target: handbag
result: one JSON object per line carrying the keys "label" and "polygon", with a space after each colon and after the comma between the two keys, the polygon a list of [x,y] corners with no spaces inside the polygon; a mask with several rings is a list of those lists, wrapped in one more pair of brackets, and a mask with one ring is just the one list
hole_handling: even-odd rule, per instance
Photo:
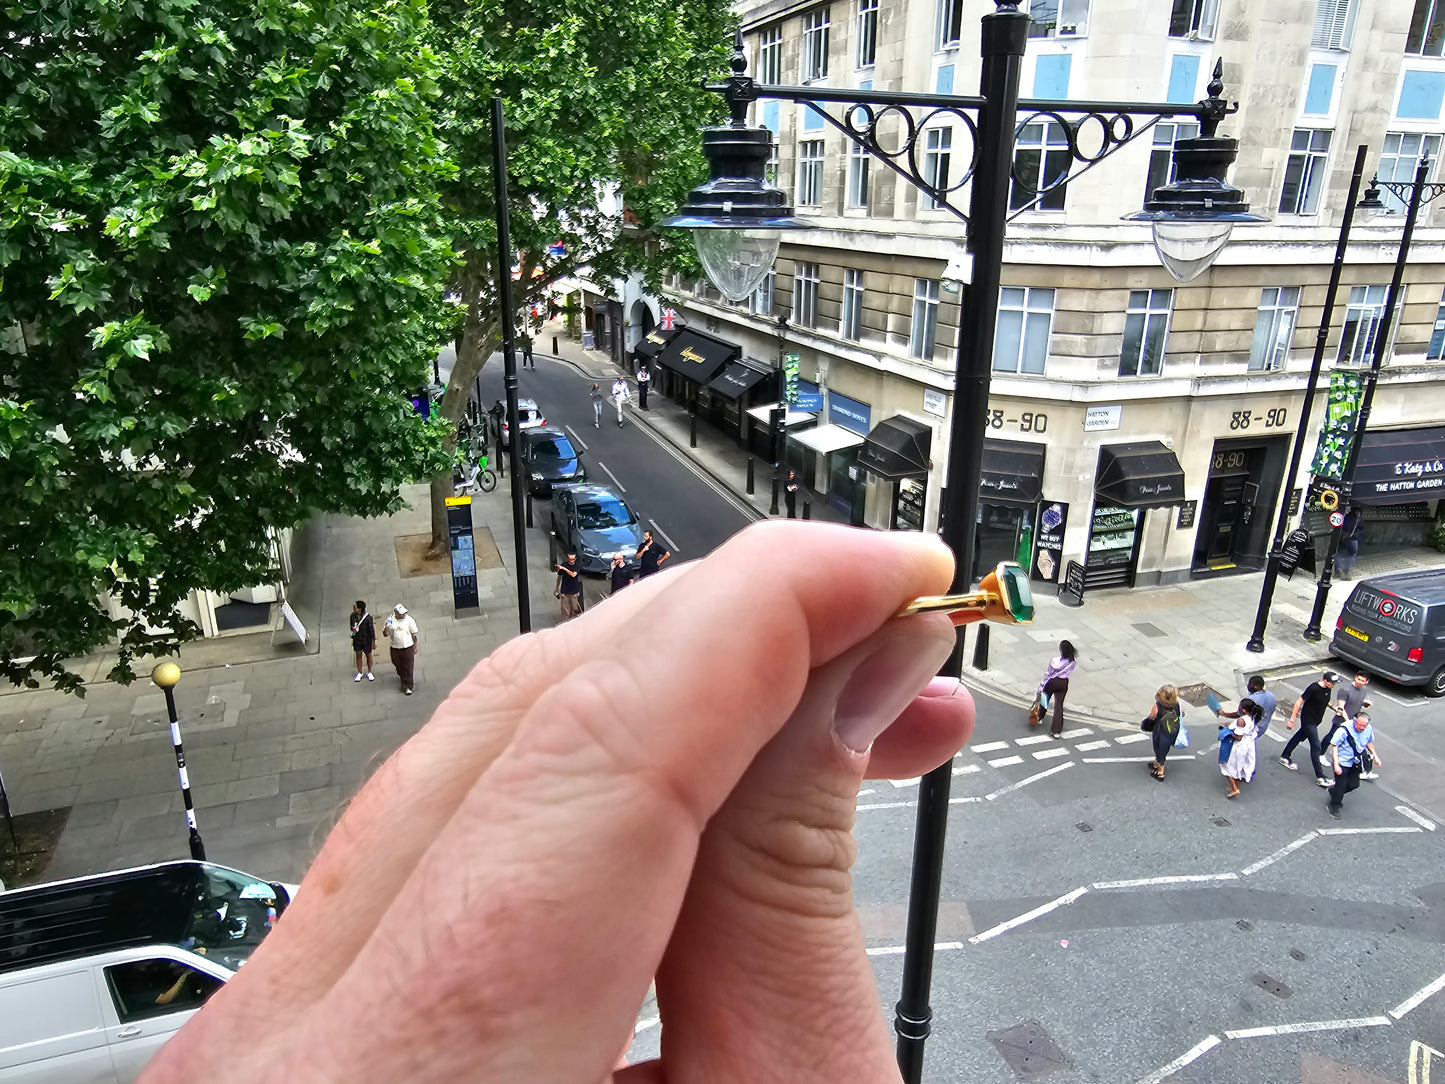
{"label": "handbag", "polygon": [[1191,742],[1187,729],[1183,726],[1181,721],[1178,730],[1178,735],[1175,742],[1176,748],[1190,748]]}
{"label": "handbag", "polygon": [[1222,765],[1227,763],[1229,759],[1236,740],[1232,727],[1221,726],[1219,730],[1219,737],[1220,747],[1218,763]]}
{"label": "handbag", "polygon": [[1141,721],[1140,729],[1147,733],[1153,732],[1157,720],[1153,717],[1146,717]]}
{"label": "handbag", "polygon": [[1029,713],[1028,722],[1029,726],[1035,726],[1039,725],[1042,719],[1043,709],[1040,699],[1036,696]]}
{"label": "handbag", "polygon": [[1374,759],[1368,749],[1361,749],[1353,738],[1352,723],[1348,722],[1344,726],[1344,733],[1356,756],[1356,761],[1359,765],[1363,774],[1373,771],[1374,765]]}

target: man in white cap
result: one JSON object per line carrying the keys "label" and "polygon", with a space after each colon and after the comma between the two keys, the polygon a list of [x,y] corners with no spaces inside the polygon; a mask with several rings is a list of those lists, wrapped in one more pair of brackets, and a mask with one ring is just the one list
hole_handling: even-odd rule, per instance
{"label": "man in white cap", "polygon": [[397,602],[382,631],[389,639],[391,660],[397,672],[403,694],[410,696],[414,690],[414,670],[419,628],[403,604]]}

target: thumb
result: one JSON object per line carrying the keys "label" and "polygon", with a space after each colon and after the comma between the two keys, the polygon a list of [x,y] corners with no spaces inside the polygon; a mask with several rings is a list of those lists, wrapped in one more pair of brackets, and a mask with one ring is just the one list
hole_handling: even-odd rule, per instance
{"label": "thumb", "polygon": [[[859,783],[865,774],[871,742],[909,707],[951,651],[956,633],[946,617],[934,616],[893,622],[844,655],[813,672],[802,699],[785,728],[763,749],[704,833],[682,912],[657,978],[663,1022],[663,1060],[669,1082],[712,1080],[878,1082],[898,1078],[853,900],[850,869],[857,850],[851,832]],[[971,700],[960,697],[953,722],[958,748],[971,722]],[[937,700],[930,703],[931,725],[937,730]]]}

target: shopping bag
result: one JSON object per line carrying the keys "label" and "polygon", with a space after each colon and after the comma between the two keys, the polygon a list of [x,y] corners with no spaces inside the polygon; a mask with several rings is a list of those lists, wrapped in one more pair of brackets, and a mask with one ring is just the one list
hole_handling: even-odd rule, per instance
{"label": "shopping bag", "polygon": [[1181,724],[1179,728],[1179,732],[1175,744],[1179,748],[1188,748],[1190,745],[1190,739],[1187,729]]}

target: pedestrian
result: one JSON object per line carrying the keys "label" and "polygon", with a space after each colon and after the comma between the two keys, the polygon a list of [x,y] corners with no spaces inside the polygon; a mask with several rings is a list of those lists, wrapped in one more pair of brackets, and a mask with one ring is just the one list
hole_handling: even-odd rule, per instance
{"label": "pedestrian", "polygon": [[1256,737],[1263,713],[1257,702],[1249,698],[1240,700],[1237,710],[1233,712],[1220,712],[1221,718],[1230,718],[1231,722],[1221,724],[1219,729],[1220,745],[1219,763],[1221,772],[1227,780],[1226,797],[1232,799],[1240,794],[1240,783],[1250,781],[1256,769],[1257,760]]}
{"label": "pedestrian", "polygon": [[373,665],[373,654],[376,636],[373,617],[366,610],[366,603],[360,599],[354,602],[349,622],[352,645],[355,655],[356,671],[353,682],[361,682],[364,673],[366,680],[374,682]]}
{"label": "pedestrian", "polygon": [[535,362],[533,352],[533,339],[529,336],[525,336],[522,341],[522,352],[524,368],[530,368],[535,370]]}
{"label": "pedestrian", "polygon": [[787,475],[784,494],[787,518],[792,519],[796,518],[796,507],[798,484],[795,471],[790,469]]}
{"label": "pedestrian", "polygon": [[501,399],[497,399],[488,411],[488,413],[492,420],[494,431],[494,438],[500,448],[503,419],[506,413],[506,407]]}
{"label": "pedestrian", "polygon": [[1356,717],[1362,710],[1370,707],[1373,703],[1367,698],[1366,687],[1369,682],[1369,675],[1359,671],[1354,677],[1350,685],[1343,686],[1338,690],[1333,703],[1334,716],[1328,729],[1321,740],[1322,749],[1328,749],[1338,728]]}
{"label": "pedestrian", "polygon": [[630,389],[624,378],[619,375],[614,381],[611,388],[611,397],[616,405],[617,413],[617,427],[623,427],[623,409],[624,403],[630,400]]}
{"label": "pedestrian", "polygon": [[639,579],[647,577],[657,572],[662,563],[671,556],[670,551],[655,542],[651,531],[644,531],[642,544],[634,555],[640,564],[639,573]]}
{"label": "pedestrian", "polygon": [[1039,685],[1034,704],[1029,713],[1029,726],[1038,726],[1052,706],[1053,716],[1050,736],[1056,739],[1061,738],[1063,727],[1063,702],[1069,686],[1069,677],[1076,665],[1077,653],[1073,644],[1066,639],[1059,642],[1059,654],[1051,660]]}
{"label": "pedestrian", "polygon": [[644,411],[648,410],[648,393],[650,389],[650,372],[645,363],[640,363],[637,369],[636,376],[638,387],[639,408]]}
{"label": "pedestrian", "polygon": [[1301,729],[1289,739],[1279,759],[1280,763],[1291,771],[1298,770],[1291,758],[1294,751],[1301,741],[1307,739],[1310,747],[1310,758],[1320,787],[1330,787],[1330,782],[1326,780],[1318,727],[1330,702],[1332,689],[1339,680],[1339,674],[1326,670],[1319,680],[1306,688],[1295,705],[1290,718],[1286,725],[1287,730],[1293,730],[1297,722]]}
{"label": "pedestrian", "polygon": [[1353,508],[1346,513],[1340,529],[1340,534],[1335,561],[1335,571],[1343,580],[1352,578],[1350,574],[1356,562],[1363,537],[1362,519],[1359,512]]}
{"label": "pedestrian", "polygon": [[624,553],[618,553],[613,556],[610,572],[610,593],[614,595],[630,583],[633,575],[632,570],[628,567]]}
{"label": "pedestrian", "polygon": [[1156,693],[1156,698],[1149,714],[1143,721],[1141,728],[1151,734],[1154,759],[1148,766],[1149,772],[1161,783],[1165,777],[1165,762],[1178,737],[1182,721],[1182,711],[1176,686],[1165,684]]}
{"label": "pedestrian", "polygon": [[590,394],[594,417],[594,428],[600,428],[600,421],[603,397],[599,384],[594,382],[592,385]]}
{"label": "pedestrian", "polygon": [[1374,733],[1367,713],[1362,711],[1353,718],[1349,724],[1339,728],[1331,745],[1332,768],[1334,781],[1330,788],[1327,810],[1333,818],[1340,819],[1344,795],[1357,789],[1365,771],[1381,764],[1374,742]]}
{"label": "pedestrian", "polygon": [[1259,725],[1255,732],[1256,739],[1261,738],[1267,730],[1276,710],[1277,704],[1276,694],[1266,689],[1264,676],[1257,674],[1248,679],[1247,688],[1249,697],[1261,710]]}
{"label": "pedestrian", "polygon": [[581,600],[582,584],[576,553],[569,553],[565,564],[555,565],[558,575],[554,596],[560,600],[561,621],[565,622],[578,616],[581,612]]}
{"label": "pedestrian", "polygon": [[414,673],[419,627],[402,603],[396,603],[383,628],[383,632],[389,639],[391,660],[397,672],[401,689],[408,696],[413,694],[415,681]]}

